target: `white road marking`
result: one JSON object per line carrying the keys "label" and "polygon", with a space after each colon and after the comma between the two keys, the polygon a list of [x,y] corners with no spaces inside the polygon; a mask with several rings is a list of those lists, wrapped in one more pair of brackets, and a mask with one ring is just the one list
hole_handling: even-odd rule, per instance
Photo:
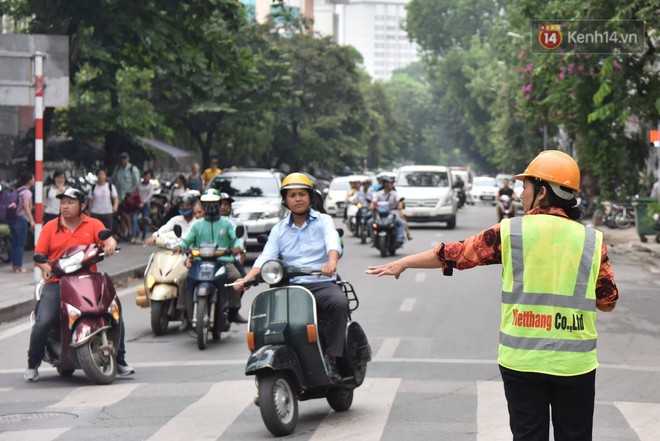
{"label": "white road marking", "polygon": [[660,432],[660,403],[623,402],[614,402],[614,404],[622,413],[630,426],[635,432],[641,441],[656,441]]}
{"label": "white road marking", "polygon": [[132,383],[130,384],[114,384],[110,387],[101,385],[95,386],[86,386],[77,388],[70,393],[62,400],[46,408],[50,409],[85,409],[106,407],[114,404],[126,398],[138,387],[144,383]]}
{"label": "white road marking", "polygon": [[54,440],[72,428],[66,427],[64,428],[42,429],[15,431],[10,431],[0,432],[0,441],[49,441]]}
{"label": "white road marking", "polygon": [[0,332],[0,341],[25,331],[31,328],[31,324],[29,323],[29,319],[26,319],[26,321],[18,325],[12,327]]}
{"label": "white road marking", "polygon": [[659,268],[655,266],[649,266],[648,268],[651,273],[658,274],[660,273],[660,268]]}
{"label": "white road marking", "polygon": [[364,383],[354,391],[354,400],[350,410],[343,412],[329,412],[315,431],[310,441],[330,440],[335,441],[344,440],[379,441],[382,437],[389,414],[401,382],[400,378],[382,378],[378,379],[365,379]]}
{"label": "white road marking", "polygon": [[427,272],[419,272],[415,275],[414,282],[423,282],[425,281],[427,276]]}
{"label": "white road marking", "polygon": [[408,298],[404,299],[399,309],[400,312],[410,312],[413,310],[416,299],[414,298]]}
{"label": "white road marking", "polygon": [[[210,389],[208,393],[190,405],[158,430],[149,440],[162,441],[189,439],[202,441],[218,439],[224,432],[252,401],[255,394],[254,381],[246,380],[239,381],[227,381],[215,384]],[[222,403],[221,409],[217,406]]]}
{"label": "white road marking", "polygon": [[502,382],[492,381],[477,381],[477,388],[478,395],[477,406],[477,441],[507,441],[511,439],[512,435],[508,425],[509,417]]}
{"label": "white road marking", "polygon": [[402,338],[394,337],[385,338],[380,348],[376,354],[374,358],[379,359],[385,358],[389,358],[393,357]]}

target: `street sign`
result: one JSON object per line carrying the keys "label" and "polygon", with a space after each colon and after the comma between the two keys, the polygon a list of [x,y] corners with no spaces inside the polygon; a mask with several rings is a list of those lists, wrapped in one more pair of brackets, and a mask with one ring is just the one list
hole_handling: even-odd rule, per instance
{"label": "street sign", "polygon": [[69,41],[68,36],[56,35],[18,34],[0,34],[0,106],[35,106],[35,72],[34,55],[41,52],[44,56],[44,63],[43,94],[45,107],[63,107],[68,106],[69,96]]}

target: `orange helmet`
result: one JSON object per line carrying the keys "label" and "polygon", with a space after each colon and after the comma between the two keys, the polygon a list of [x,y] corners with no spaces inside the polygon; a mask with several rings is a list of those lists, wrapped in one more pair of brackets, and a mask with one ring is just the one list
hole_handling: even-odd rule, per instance
{"label": "orange helmet", "polygon": [[580,191],[580,173],[578,165],[571,156],[563,152],[556,150],[547,150],[539,153],[538,156],[531,161],[523,173],[514,176],[514,179],[522,180],[526,177],[533,177],[550,183],[553,190],[556,194],[564,199],[570,199],[575,195],[562,190],[558,186],[568,187],[575,192]]}

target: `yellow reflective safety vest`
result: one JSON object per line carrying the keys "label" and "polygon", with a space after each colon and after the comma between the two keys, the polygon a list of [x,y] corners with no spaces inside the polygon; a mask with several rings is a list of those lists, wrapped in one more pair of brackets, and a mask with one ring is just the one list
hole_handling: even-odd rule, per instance
{"label": "yellow reflective safety vest", "polygon": [[502,320],[500,330],[498,364],[516,371],[542,373],[563,376],[573,376],[590,372],[598,366],[596,351],[597,332],[595,327],[596,313],[595,288],[601,260],[602,233],[572,220],[550,215],[537,214],[502,220],[501,225],[503,279],[501,309]]}

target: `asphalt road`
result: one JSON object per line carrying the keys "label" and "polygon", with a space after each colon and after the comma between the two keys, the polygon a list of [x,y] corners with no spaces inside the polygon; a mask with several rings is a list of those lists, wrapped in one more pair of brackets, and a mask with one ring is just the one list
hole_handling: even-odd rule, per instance
{"label": "asphalt road", "polygon": [[[483,267],[445,277],[438,270],[408,271],[398,280],[364,275],[367,265],[385,261],[376,250],[352,237],[345,237],[345,253],[340,262],[341,277],[354,283],[361,305],[352,317],[364,327],[375,359],[369,364],[366,382],[357,391],[350,411],[335,414],[323,399],[300,402],[298,428],[287,440],[468,440],[491,441],[511,439],[504,397],[496,361],[499,321],[500,266]],[[243,375],[248,352],[245,340],[245,325],[233,325],[231,331],[204,351],[199,351],[193,337],[177,331],[174,323],[166,336],[154,337],[149,326],[149,311],[134,305],[134,285],[121,290],[127,326],[127,359],[137,370],[135,375],[106,386],[92,386],[80,372],[63,379],[50,367],[42,367],[39,381],[28,385],[22,379],[29,332],[25,319],[0,326],[0,351],[3,362],[0,371],[0,440],[79,440],[100,439],[144,440],[254,440],[271,439],[252,400],[256,390],[253,379]],[[629,256],[617,253],[611,257],[621,296],[616,312],[598,315],[600,369],[598,368],[594,440],[656,440],[660,429],[660,307],[656,299],[660,292],[658,276]],[[414,240],[405,244],[399,255],[424,251],[441,241],[459,240],[495,223],[493,207],[466,207],[460,211],[456,230],[447,230],[439,225],[413,225]],[[242,312],[245,316],[258,287],[245,293]]]}

